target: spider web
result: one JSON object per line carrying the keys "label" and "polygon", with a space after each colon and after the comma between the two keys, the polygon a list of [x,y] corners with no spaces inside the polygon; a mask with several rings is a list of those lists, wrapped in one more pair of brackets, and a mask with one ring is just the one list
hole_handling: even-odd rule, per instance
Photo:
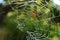
{"label": "spider web", "polygon": [[[38,32],[35,32],[36,30],[33,32],[28,31],[28,29],[26,30],[27,34],[29,35],[27,36],[27,40],[48,40],[48,38],[50,39],[49,37],[51,35],[49,34],[51,31],[50,31],[50,26],[52,25],[51,23],[52,23],[51,19],[54,19],[55,17],[60,17],[60,15],[59,16],[54,16],[52,17],[51,15],[54,15],[51,12],[50,15],[44,18],[43,18],[43,20],[46,20],[49,21],[49,26],[47,30],[46,33],[43,33],[43,34]],[[34,11],[36,11],[38,13],[39,10],[41,13],[45,13],[45,12],[43,12],[42,11],[37,9],[37,5],[38,7],[42,7],[42,9],[48,8],[52,10],[52,12],[55,12],[52,10],[53,9],[53,7],[56,7],[51,5],[51,4],[48,3],[53,1],[49,1],[48,2],[45,0],[44,1],[41,0],[41,3],[39,5],[38,2],[36,0],[30,0],[30,1],[27,1],[25,2],[25,1],[16,1],[15,0],[11,2],[15,4],[19,4],[20,6],[19,7],[27,6],[29,3],[31,7],[31,4],[36,8],[32,11],[31,10],[29,11],[30,13]],[[22,32],[25,27],[25,23],[18,20],[18,18],[16,19],[16,21],[18,25],[17,25],[17,28],[19,28]],[[17,18],[19,16],[19,10],[17,6],[16,8],[12,7],[13,9],[17,9]],[[55,28],[54,30],[54,33],[60,34],[60,33],[57,32],[59,30],[56,30],[56,28],[54,27]],[[42,16],[45,16],[46,14],[42,14]],[[40,30],[44,30],[44,28],[41,29]],[[20,5],[21,4],[23,3],[23,5]],[[15,3],[18,2],[18,3]],[[47,33],[47,36],[46,36]],[[39,17],[39,15],[38,16]],[[57,29],[59,29],[57,28]],[[31,3],[31,4],[30,3]],[[44,4],[43,4],[44,3]],[[18,6],[18,5],[17,5]],[[49,5],[49,6],[48,6]],[[39,28],[39,27],[38,27]]]}

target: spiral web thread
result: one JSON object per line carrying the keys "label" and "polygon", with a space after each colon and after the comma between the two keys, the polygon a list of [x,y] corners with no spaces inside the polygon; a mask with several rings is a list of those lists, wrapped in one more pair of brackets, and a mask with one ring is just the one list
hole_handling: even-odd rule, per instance
{"label": "spiral web thread", "polygon": [[[48,36],[45,36],[46,34],[43,34],[44,35],[40,34],[37,31],[34,31],[34,32],[29,32],[28,30],[27,33],[29,35],[26,37],[27,38],[27,40],[48,40],[48,38],[51,39],[48,37],[49,35]],[[46,8],[47,5],[44,4],[37,4],[37,1],[36,0],[31,0],[32,1],[24,2],[24,1],[22,1],[25,4],[19,7],[21,7],[26,5],[26,3],[28,3],[28,2],[35,2],[35,6],[41,6],[42,8]],[[23,27],[18,27],[18,26],[23,26],[23,23],[20,23],[18,20],[18,19],[17,19],[17,23],[19,24],[17,26],[20,30],[23,29]],[[55,16],[55,17],[49,17],[44,19],[45,20],[51,21],[51,19],[55,18],[55,17],[60,17],[60,15],[59,16]],[[50,4],[49,3],[45,1],[46,4]],[[18,11],[17,11],[17,18],[19,13],[18,13]],[[48,33],[50,32],[49,30],[47,31]],[[49,2],[52,2],[52,1],[49,1]],[[55,31],[56,34],[57,32]],[[49,8],[51,8],[50,6]],[[18,10],[18,8],[16,8]],[[44,13],[43,15],[45,15]],[[58,33],[59,35],[60,33]],[[12,8],[14,9],[13,7]],[[50,29],[48,28],[48,29]],[[16,0],[15,0],[16,1]],[[37,9],[36,9],[37,10]],[[53,11],[53,10],[52,10]],[[52,15],[52,14],[51,14]],[[51,24],[50,24],[51,25]],[[25,25],[24,25],[25,26]],[[42,29],[43,30],[43,29]],[[49,31],[49,32],[48,31]]]}

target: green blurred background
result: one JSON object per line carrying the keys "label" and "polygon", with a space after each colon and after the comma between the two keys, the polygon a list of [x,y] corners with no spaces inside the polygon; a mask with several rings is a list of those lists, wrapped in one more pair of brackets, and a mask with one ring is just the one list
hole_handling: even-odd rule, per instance
{"label": "green blurred background", "polygon": [[[5,4],[1,4],[0,2],[0,40],[28,40],[32,40],[34,37],[35,36],[37,37],[35,38],[37,38],[38,35],[40,38],[41,39],[38,38],[40,40],[60,40],[60,6],[55,4],[54,4],[52,0],[34,0],[38,2],[34,3],[36,2],[27,3],[30,1],[28,0],[14,0],[16,1],[12,0],[4,0],[5,2]],[[28,31],[33,33],[31,35],[34,35],[32,38],[32,39],[30,38],[32,37],[27,35],[29,35],[27,32]],[[34,31],[38,31],[36,32],[39,33],[37,36],[36,35]],[[34,40],[38,40],[36,39],[34,39]],[[22,1],[24,2],[19,2]],[[14,2],[11,2],[12,1]]]}

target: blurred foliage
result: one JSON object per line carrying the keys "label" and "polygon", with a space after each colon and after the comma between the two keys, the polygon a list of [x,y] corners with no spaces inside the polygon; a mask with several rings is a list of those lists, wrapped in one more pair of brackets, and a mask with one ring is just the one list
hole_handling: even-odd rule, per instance
{"label": "blurred foliage", "polygon": [[[60,21],[59,20],[60,20],[60,17],[56,17],[56,16],[59,16],[60,14],[59,14],[60,10],[59,10],[59,6],[54,5],[54,3],[51,0],[36,0],[38,2],[35,4],[34,3],[27,3],[28,2],[28,0],[23,1],[26,2],[26,3],[23,4],[23,3],[20,3],[20,4],[18,2],[13,2],[12,4],[11,1],[13,1],[13,0],[5,0],[7,5],[11,5],[12,6],[12,8],[11,7],[12,11],[8,11],[7,15],[6,15],[6,17],[1,25],[3,25],[4,28],[7,28],[9,30],[9,33],[7,34],[7,37],[6,40],[33,40],[34,39],[34,40],[59,40],[60,37],[60,29],[59,28],[60,28]],[[1,7],[0,7],[0,12],[3,12],[3,10],[1,9]],[[35,31],[37,31],[36,33]],[[16,3],[14,4],[14,3]],[[22,5],[24,5],[22,6]],[[16,0],[15,0],[16,1]],[[27,1],[27,2],[26,2]],[[11,4],[10,4],[11,3]],[[1,14],[1,13],[0,13]],[[27,37],[27,38],[26,38]],[[38,37],[38,38],[37,37]]]}

